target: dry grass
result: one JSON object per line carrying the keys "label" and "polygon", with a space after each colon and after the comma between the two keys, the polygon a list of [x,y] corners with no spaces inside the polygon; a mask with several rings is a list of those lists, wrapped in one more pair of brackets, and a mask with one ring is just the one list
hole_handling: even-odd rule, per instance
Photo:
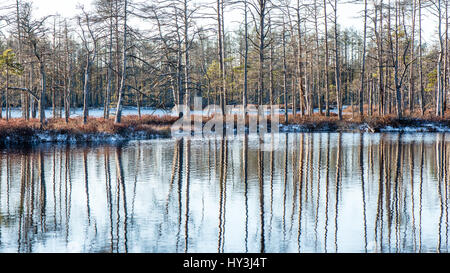
{"label": "dry grass", "polygon": [[[35,119],[27,121],[23,119],[0,120],[0,141],[8,137],[13,139],[17,142],[26,142],[35,136],[40,133],[46,133],[52,135],[67,135],[75,137],[106,135],[117,135],[125,137],[131,137],[136,134],[167,136],[171,134],[171,127],[178,119],[178,117],[168,116],[155,116],[147,115],[140,118],[137,116],[124,116],[121,124],[115,124],[113,119],[106,120],[102,118],[89,118],[87,123],[83,124],[82,118],[71,118],[67,124],[64,119],[48,119],[42,128],[40,125],[39,120]],[[420,127],[425,123],[436,123],[450,127],[450,108],[446,114],[446,118],[437,118],[431,110],[424,115],[417,111],[405,118],[401,119],[397,119],[395,115],[387,115],[382,117],[376,116],[369,117],[356,114],[353,116],[345,115],[343,120],[339,120],[336,114],[332,113],[329,118],[316,112],[313,116],[289,115],[289,124],[294,125],[301,125],[306,129],[312,131],[342,131],[357,130],[361,125],[366,124],[374,131],[389,126],[396,128],[404,126]],[[202,124],[205,124],[214,117],[209,117],[201,116]],[[285,124],[285,115],[279,115],[279,122]],[[233,115],[234,122],[236,127],[240,117]],[[249,125],[249,117],[248,115],[244,124]],[[271,123],[270,117],[267,118],[269,127]],[[192,123],[199,117],[192,117]]]}
{"label": "dry grass", "polygon": [[115,124],[113,119],[106,120],[102,118],[89,118],[86,124],[83,124],[82,118],[71,118],[67,124],[64,119],[48,119],[42,128],[38,120],[34,119],[27,121],[23,119],[0,120],[0,137],[17,137],[24,138],[31,137],[38,133],[46,132],[54,135],[59,134],[75,136],[104,134],[111,135],[126,135],[141,132],[149,134],[157,134],[164,135],[170,132],[170,127],[178,118],[167,116],[160,117],[158,116],[143,116],[140,118],[136,116],[127,116],[122,119],[122,124]]}
{"label": "dry grass", "polygon": [[[330,112],[330,116],[328,117],[324,115],[320,115],[319,113],[316,113],[312,116],[308,116],[294,115],[296,116],[289,115],[289,124],[301,125],[306,129],[313,131],[324,131],[322,130],[332,131],[340,129],[348,128],[347,120],[339,121],[339,120],[336,114]],[[280,119],[284,122],[285,118]]]}
{"label": "dry grass", "polygon": [[[403,114],[405,117],[410,118],[414,118],[435,120],[437,118],[436,115],[436,111],[433,105],[426,105],[425,108],[426,109],[424,114],[422,114],[421,110],[417,108],[417,104],[413,112],[410,112],[409,109],[404,109]],[[355,115],[359,115],[359,105],[353,105],[353,110],[351,106],[346,107],[343,109],[343,113],[350,114],[354,111]],[[372,109],[373,111],[373,116],[378,116],[378,106],[374,104]],[[364,115],[367,115],[369,109],[369,105],[368,104],[364,104],[363,109]],[[444,116],[445,118],[443,119],[449,119],[450,117],[450,109],[447,109],[447,110]],[[395,109],[391,109],[394,110],[395,112]]]}
{"label": "dry grass", "polygon": [[[331,113],[330,117],[316,113],[312,116],[305,116],[297,115],[295,116],[289,115],[289,124],[300,125],[309,130],[314,131],[319,131],[323,130],[332,131],[341,131],[357,129],[364,124],[369,126],[374,131],[390,126],[390,127],[397,128],[410,126],[411,127],[420,127],[427,123],[433,123],[445,126],[450,127],[450,109],[443,118],[434,116],[434,112],[429,112],[424,115],[421,115],[420,111],[411,115],[406,116],[400,120],[394,114],[382,116],[374,115],[372,117],[366,116],[362,116],[357,113],[354,116],[344,115],[343,120],[339,120],[336,114]],[[345,110],[351,113],[351,106]],[[284,115],[280,120],[280,122],[284,123]]]}
{"label": "dry grass", "polygon": [[39,122],[38,120],[34,120],[26,121],[22,119],[12,119],[8,121],[4,120],[0,120],[0,138],[4,138],[8,136],[12,136],[16,135],[23,136],[29,136],[33,135],[36,130],[39,130],[40,126]]}

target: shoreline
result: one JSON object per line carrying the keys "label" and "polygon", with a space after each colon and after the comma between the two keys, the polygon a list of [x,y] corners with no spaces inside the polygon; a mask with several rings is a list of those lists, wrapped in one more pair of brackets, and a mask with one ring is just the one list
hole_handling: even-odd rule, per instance
{"label": "shoreline", "polygon": [[[118,144],[136,140],[166,139],[172,137],[170,128],[179,119],[171,116],[143,116],[139,119],[135,116],[126,116],[122,124],[114,124],[113,120],[105,120],[101,118],[89,118],[87,124],[83,124],[81,118],[70,119],[68,124],[62,119],[49,119],[41,129],[37,120],[24,121],[23,119],[0,120],[0,147],[10,147],[23,145],[56,144]],[[351,118],[340,121],[335,117],[290,117],[290,124],[284,125],[284,117],[280,117],[279,133],[335,133],[339,132],[346,133],[401,133],[434,132],[441,133],[450,132],[450,119],[421,118],[409,118],[397,119],[393,117],[371,118]],[[203,118],[203,125],[207,122],[209,118]],[[245,130],[248,131],[248,125]]]}

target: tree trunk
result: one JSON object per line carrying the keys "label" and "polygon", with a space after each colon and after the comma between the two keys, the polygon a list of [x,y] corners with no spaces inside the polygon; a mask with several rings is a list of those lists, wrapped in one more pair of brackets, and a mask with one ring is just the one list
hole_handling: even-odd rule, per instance
{"label": "tree trunk", "polygon": [[[273,114],[273,110],[272,112],[274,101],[274,60],[273,62],[274,54],[274,49],[273,42],[270,43],[269,58],[269,96],[271,108],[271,114]],[[268,20],[269,27],[269,31],[270,39],[272,39],[273,38],[271,20],[270,15]]]}
{"label": "tree trunk", "polygon": [[325,41],[325,86],[326,94],[325,92],[326,108],[326,116],[330,117],[330,110],[329,101],[330,97],[329,90],[329,56],[328,37],[327,16],[327,1],[325,0],[323,1],[324,5],[324,24],[325,24],[324,28],[325,34],[324,33]]}
{"label": "tree trunk", "polygon": [[118,101],[116,111],[115,123],[121,123],[122,111],[122,102],[124,94],[125,88],[127,68],[127,14],[127,5],[128,1],[126,0],[125,0],[124,11],[124,28],[123,33],[124,31],[123,38],[123,54],[122,59],[123,57],[122,77],[119,92]]}
{"label": "tree trunk", "polygon": [[244,124],[247,115],[248,95],[248,53],[249,49],[248,40],[248,6],[247,0],[244,0],[244,18],[245,16],[244,23],[244,37],[245,41],[244,58],[244,83],[243,104],[243,108]]}
{"label": "tree trunk", "polygon": [[289,122],[288,113],[288,106],[287,87],[287,70],[286,51],[286,32],[284,18],[283,20],[283,31],[282,35],[283,49],[283,88],[285,117],[285,122],[286,126]]}
{"label": "tree trunk", "polygon": [[448,16],[448,1],[445,1],[445,36],[444,57],[444,64],[443,81],[442,102],[442,116],[446,115],[445,114],[446,109],[447,99],[446,93],[448,92],[448,55],[449,57],[448,50],[448,23],[449,25]]}
{"label": "tree trunk", "polygon": [[83,96],[83,123],[86,125],[89,114],[89,97],[90,85],[89,87],[90,82],[91,58],[89,53],[87,53],[87,61],[85,69],[84,83]]}
{"label": "tree trunk", "polygon": [[439,59],[437,65],[437,84],[436,105],[436,116],[443,116],[442,105],[443,97],[443,93],[442,64],[443,56],[444,52],[443,51],[442,26],[442,16],[441,1],[438,1],[438,21],[439,53]]}
{"label": "tree trunk", "polygon": [[383,30],[383,1],[381,0],[379,8],[380,18],[380,24],[378,32],[377,29],[377,17],[378,9],[375,5],[375,11],[374,30],[376,35],[377,45],[378,68],[378,103],[379,101],[378,108],[378,115],[380,116],[384,115],[383,111],[384,97],[384,87],[383,72],[384,74],[383,67],[383,34],[382,36]]}
{"label": "tree trunk", "polygon": [[418,0],[419,8],[419,71],[420,91],[420,104],[422,116],[425,114],[425,109],[424,92],[423,71],[423,66],[422,57],[423,53],[422,44],[422,0]]}
{"label": "tree trunk", "polygon": [[299,100],[301,114],[303,117],[305,111],[304,107],[305,101],[305,95],[303,82],[302,73],[302,57],[303,53],[302,42],[301,23],[300,10],[300,0],[297,0],[297,27],[298,43],[297,62],[298,84],[299,94],[300,102]]}
{"label": "tree trunk", "polygon": [[[110,113],[111,96],[112,84],[113,73],[112,69],[113,61],[112,51],[113,45],[113,27],[112,14],[110,17],[110,21],[109,46],[108,66],[107,75],[107,87],[105,96],[104,115],[104,119],[109,119]],[[112,2],[110,5],[111,13],[112,11]]]}
{"label": "tree trunk", "polygon": [[395,54],[394,61],[394,78],[396,90],[397,117],[398,119],[402,118],[402,112],[403,114],[402,107],[402,97],[401,88],[402,86],[401,81],[399,78],[399,30],[398,32],[399,26],[399,6],[397,1],[396,0],[395,9],[395,47],[394,52],[396,52],[392,54]]}
{"label": "tree trunk", "polygon": [[6,119],[8,122],[10,114],[8,113],[10,112],[9,109],[9,73],[8,64],[6,64],[6,84],[5,99]]}
{"label": "tree trunk", "polygon": [[366,64],[365,66],[366,61],[367,33],[367,12],[368,14],[367,5],[367,0],[364,0],[364,28],[363,33],[364,31],[363,38],[363,53],[361,67],[361,85],[359,93],[359,111],[361,116],[365,115],[364,114],[364,88],[365,70]]}
{"label": "tree trunk", "polygon": [[218,52],[220,75],[221,85],[222,83],[221,90],[221,99],[220,104],[222,111],[223,114],[225,114],[226,104],[226,81],[224,78],[224,56],[223,52],[224,48],[223,49],[224,42],[223,44],[222,25],[222,18],[221,20],[222,13],[221,11],[222,7],[221,0],[217,0],[217,12],[218,34]]}
{"label": "tree trunk", "polygon": [[317,86],[316,84],[318,106],[320,115],[324,114],[323,113],[322,99],[321,84],[321,78],[320,57],[320,50],[319,41],[318,20],[318,13],[317,0],[314,0],[314,16],[315,36],[316,50],[316,54],[317,76]]}
{"label": "tree trunk", "polygon": [[265,25],[266,5],[267,1],[265,0],[259,0],[259,10],[258,12],[260,16],[259,19],[259,67],[258,90],[258,114],[260,110],[260,109],[264,102],[264,64],[265,34]]}
{"label": "tree trunk", "polygon": [[334,5],[334,9],[335,27],[334,32],[335,52],[335,72],[336,90],[337,102],[338,114],[339,120],[342,120],[342,97],[341,93],[340,72],[340,66],[338,40],[338,35],[337,14],[337,0],[335,0]]}
{"label": "tree trunk", "polygon": [[185,64],[184,68],[185,84],[185,105],[190,108],[191,103],[190,84],[190,77],[189,70],[190,62],[189,64],[190,59],[189,52],[189,31],[188,10],[188,1],[184,0],[184,54],[184,58]]}
{"label": "tree trunk", "polygon": [[[411,65],[410,72],[410,79],[408,96],[409,98],[409,105],[410,115],[413,113],[414,109],[414,91],[415,69],[414,65]],[[411,45],[411,50],[410,57],[412,61],[414,59],[415,47],[415,43],[414,45],[415,39],[415,32],[416,12],[416,0],[413,0],[412,24]]]}
{"label": "tree trunk", "polygon": [[69,122],[70,114],[70,104],[71,84],[72,84],[71,77],[71,61],[70,57],[69,46],[68,31],[67,22],[65,22],[65,28],[64,32],[65,36],[66,64],[65,81],[64,96],[64,104],[65,118],[65,122],[68,123]]}
{"label": "tree trunk", "polygon": [[56,47],[56,17],[54,18],[53,31],[53,45],[52,43],[53,56],[52,60],[53,62],[52,67],[53,65],[53,72],[51,85],[52,105],[52,117],[56,119],[56,92],[57,72],[57,67],[56,60],[57,56]]}
{"label": "tree trunk", "polygon": [[40,65],[41,85],[41,90],[40,97],[38,101],[38,105],[39,119],[41,127],[44,125],[45,119],[45,103],[46,83],[46,79],[45,66],[43,62],[41,62]]}

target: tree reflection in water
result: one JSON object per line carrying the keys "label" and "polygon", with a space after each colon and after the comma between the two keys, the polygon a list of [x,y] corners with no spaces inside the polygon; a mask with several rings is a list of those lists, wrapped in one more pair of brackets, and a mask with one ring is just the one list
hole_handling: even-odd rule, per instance
{"label": "tree reflection in water", "polygon": [[[279,145],[272,144],[275,150],[262,152],[260,141],[252,136],[197,140],[156,140],[130,143],[124,146],[78,147],[38,147],[31,149],[4,149],[0,155],[0,251],[5,252],[427,252],[448,252],[449,139],[445,134],[363,134],[315,133],[281,135]],[[276,139],[268,135],[268,141]]]}

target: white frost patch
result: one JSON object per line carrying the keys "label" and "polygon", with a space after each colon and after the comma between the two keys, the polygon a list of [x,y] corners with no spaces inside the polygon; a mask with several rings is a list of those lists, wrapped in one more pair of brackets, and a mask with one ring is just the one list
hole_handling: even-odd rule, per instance
{"label": "white frost patch", "polygon": [[66,141],[67,141],[68,137],[67,135],[61,135],[63,134],[57,136],[57,141],[61,142]]}
{"label": "white frost patch", "polygon": [[387,126],[385,127],[380,129],[380,132],[425,132],[430,131],[426,128],[422,127],[403,127],[395,128],[391,126]]}
{"label": "white frost patch", "polygon": [[53,140],[52,136],[51,136],[47,133],[38,133],[37,135],[36,133],[37,140],[41,142],[51,142]]}
{"label": "white frost patch", "polygon": [[441,126],[443,125],[433,124],[427,124],[425,125],[429,127],[430,128],[431,128],[437,132],[450,132],[450,128],[449,127]]}
{"label": "white frost patch", "polygon": [[431,123],[427,123],[419,127],[410,127],[410,126],[395,128],[391,126],[387,126],[383,128],[380,129],[380,132],[404,132],[408,133],[423,132],[450,132],[450,128]]}
{"label": "white frost patch", "polygon": [[281,125],[280,123],[279,127],[279,131],[282,132],[303,132],[307,130],[301,125]]}
{"label": "white frost patch", "polygon": [[365,124],[361,124],[359,127],[359,130],[363,132],[371,132],[373,130],[367,123],[363,123]]}

